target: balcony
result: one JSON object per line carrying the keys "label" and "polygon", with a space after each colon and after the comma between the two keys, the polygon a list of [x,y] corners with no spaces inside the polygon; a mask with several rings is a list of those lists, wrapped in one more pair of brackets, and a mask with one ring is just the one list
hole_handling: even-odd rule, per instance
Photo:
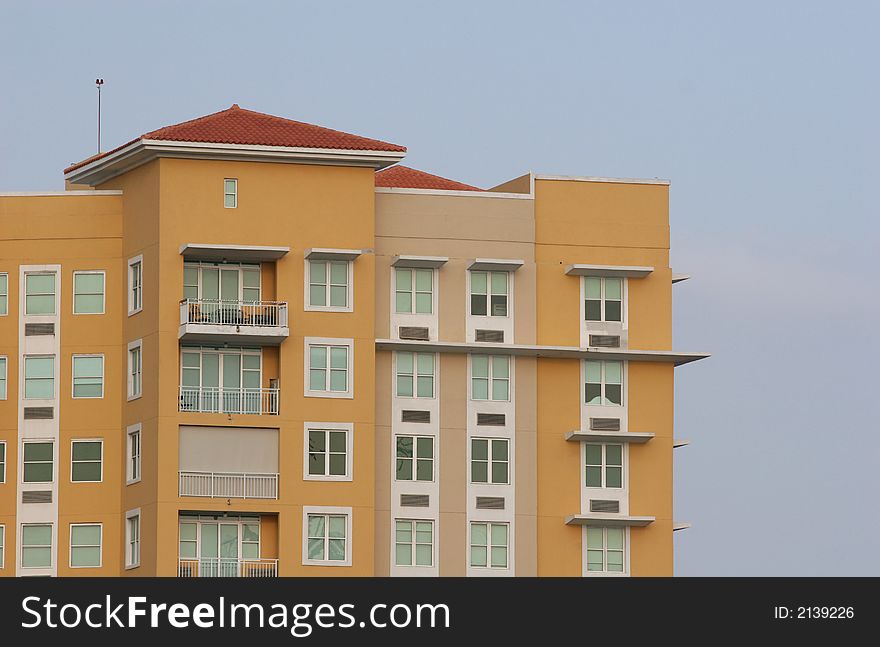
{"label": "balcony", "polygon": [[277,415],[279,411],[279,388],[271,388],[206,387],[190,386],[180,386],[179,393],[179,411],[186,412],[267,415]]}
{"label": "balcony", "polygon": [[272,301],[242,301],[188,298],[180,300],[180,314],[179,339],[186,342],[205,343],[214,343],[221,342],[239,344],[278,345],[289,336],[288,315],[288,306],[286,302]]}
{"label": "balcony", "polygon": [[178,577],[250,577],[273,578],[278,576],[278,559],[209,558],[194,558],[192,559],[179,559],[178,572]]}
{"label": "balcony", "polygon": [[278,499],[278,473],[272,473],[262,474],[248,473],[180,471],[179,476],[179,496],[184,497],[263,499]]}

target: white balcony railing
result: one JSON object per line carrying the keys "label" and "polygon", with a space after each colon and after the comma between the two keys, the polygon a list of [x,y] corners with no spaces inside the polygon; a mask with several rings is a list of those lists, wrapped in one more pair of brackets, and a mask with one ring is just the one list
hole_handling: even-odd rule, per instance
{"label": "white balcony railing", "polygon": [[243,301],[208,299],[196,299],[189,298],[180,300],[180,324],[197,324],[231,326],[254,326],[278,328],[288,326],[288,310],[286,302],[270,301]]}
{"label": "white balcony railing", "polygon": [[241,388],[185,386],[181,385],[179,392],[179,411],[271,415],[277,415],[279,411],[279,388]]}
{"label": "white balcony railing", "polygon": [[208,558],[195,558],[189,559],[179,558],[178,577],[278,577],[278,559]]}
{"label": "white balcony railing", "polygon": [[179,471],[179,497],[187,496],[217,498],[272,499],[278,499],[278,481],[279,475],[275,473],[228,473],[189,471]]}

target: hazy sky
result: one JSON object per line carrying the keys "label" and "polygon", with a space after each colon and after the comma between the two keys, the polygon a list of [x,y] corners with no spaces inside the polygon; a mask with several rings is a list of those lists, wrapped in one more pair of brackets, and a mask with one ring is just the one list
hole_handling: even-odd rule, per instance
{"label": "hazy sky", "polygon": [[880,3],[832,2],[433,2],[37,2],[0,2],[0,192],[61,188],[63,166],[95,153],[95,76],[104,77],[104,149],[155,128],[225,108],[237,101],[241,106],[408,145],[407,165],[488,187],[526,172],[671,178],[672,266],[694,278],[675,287],[675,348],[712,352],[711,359],[676,369],[676,435],[693,443],[676,451],[676,518],[694,526],[675,535],[677,575],[880,575],[878,496],[880,429],[876,405],[878,294],[876,282],[880,243],[877,201],[880,99],[878,78]]}

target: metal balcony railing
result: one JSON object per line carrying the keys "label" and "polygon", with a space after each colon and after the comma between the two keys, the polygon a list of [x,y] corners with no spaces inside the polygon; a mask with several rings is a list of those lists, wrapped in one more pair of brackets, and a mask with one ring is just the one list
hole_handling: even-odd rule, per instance
{"label": "metal balcony railing", "polygon": [[278,499],[278,481],[279,475],[275,473],[245,473],[186,471],[179,471],[179,496],[184,496],[220,498],[267,499]]}
{"label": "metal balcony railing", "polygon": [[210,558],[194,558],[190,559],[180,558],[178,568],[178,577],[278,577],[278,559]]}
{"label": "metal balcony railing", "polygon": [[197,299],[188,298],[180,300],[180,324],[195,324],[241,326],[288,327],[288,313],[287,302],[269,301],[241,301],[210,299]]}
{"label": "metal balcony railing", "polygon": [[248,414],[277,415],[279,411],[279,388],[241,388],[185,386],[181,385],[179,392],[179,411],[198,412]]}

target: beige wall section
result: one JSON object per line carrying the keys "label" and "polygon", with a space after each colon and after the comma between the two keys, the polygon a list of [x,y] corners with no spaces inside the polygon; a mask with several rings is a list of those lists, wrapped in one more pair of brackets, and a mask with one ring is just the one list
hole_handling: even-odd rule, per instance
{"label": "beige wall section", "polygon": [[496,192],[505,192],[525,194],[530,194],[532,190],[532,173],[528,173],[521,176],[502,183],[489,189],[489,191]]}
{"label": "beige wall section", "polygon": [[439,555],[439,572],[441,576],[465,576],[468,560],[467,549],[467,481],[468,477],[467,458],[467,392],[462,388],[467,382],[467,359],[463,355],[441,354],[440,359],[440,391],[442,395],[440,405],[440,483],[439,544],[435,553]]}
{"label": "beige wall section", "polygon": [[[390,576],[391,560],[391,490],[395,464],[392,458],[392,416],[391,407],[393,386],[391,353],[384,352],[376,354],[376,427],[375,450],[375,493],[376,527],[374,546],[375,576]],[[377,276],[381,275],[381,268],[387,269],[383,263],[377,269]]]}
{"label": "beige wall section", "polygon": [[537,359],[530,357],[519,357],[515,359],[516,419],[515,443],[516,449],[515,465],[516,541],[515,572],[517,576],[537,576],[537,459],[536,455],[537,441]]}

